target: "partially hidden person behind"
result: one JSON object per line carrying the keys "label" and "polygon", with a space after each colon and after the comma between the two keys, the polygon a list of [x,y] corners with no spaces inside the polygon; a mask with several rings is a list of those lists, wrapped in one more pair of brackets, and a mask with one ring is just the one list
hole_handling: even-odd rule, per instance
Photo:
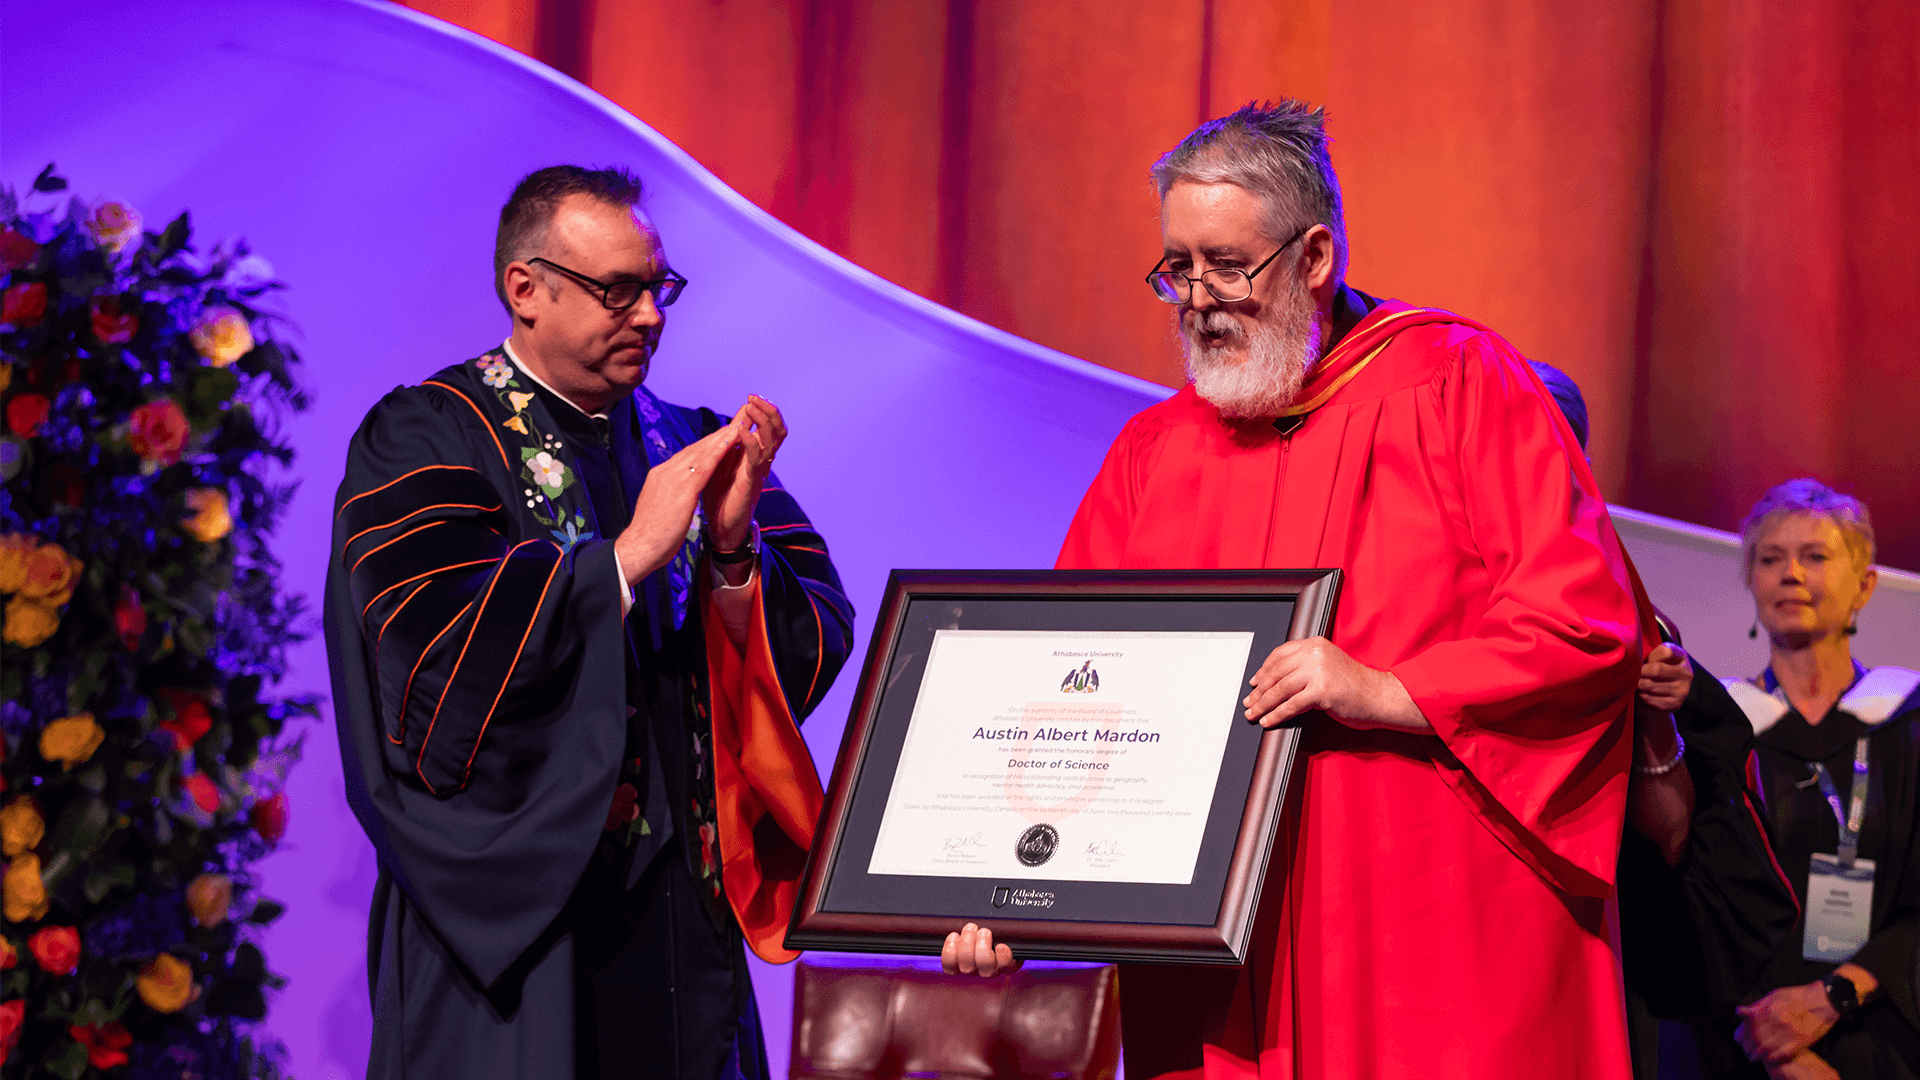
{"label": "partially hidden person behind", "polygon": [[788,431],[779,408],[754,395],[730,418],[661,401],[643,385],[682,277],[674,272],[631,172],[558,165],[525,176],[500,212],[494,281],[513,328],[503,344],[383,397],[353,436],[337,500],[326,604],[326,632],[349,803],[376,848],[379,866],[368,947],[374,1017],[370,1077],[764,1077],[768,1071],[744,950],[789,960],[779,943],[821,800],[818,779],[796,725],[819,702],[846,657],[854,619],[822,540],[770,469]]}
{"label": "partially hidden person behind", "polygon": [[1915,965],[1920,926],[1920,673],[1893,665],[1866,669],[1852,655],[1852,639],[1877,583],[1872,525],[1866,505],[1813,479],[1797,479],[1767,491],[1742,524],[1746,580],[1756,607],[1755,635],[1766,636],[1770,663],[1756,678],[1726,682],[1756,733],[1760,774],[1780,858],[1805,912],[1767,964],[1756,999],[1740,1007],[1732,1044],[1702,1045],[1703,1055],[1718,1050],[1711,1075],[1792,1078],[1870,1077],[1880,1080],[1920,1077],[1920,1008],[1916,1007]]}
{"label": "partially hidden person behind", "polygon": [[[1333,634],[1281,645],[1256,672],[1238,722],[1298,723],[1303,734],[1246,965],[1234,968],[1122,965],[1123,1022],[1128,1076],[1614,1078],[1630,1073],[1611,899],[1626,804],[1636,682],[1645,653],[1642,611],[1599,490],[1565,421],[1526,360],[1495,332],[1461,315],[1368,295],[1346,284],[1347,242],[1321,109],[1291,101],[1249,107],[1201,126],[1153,166],[1164,250],[1147,283],[1173,313],[1189,384],[1127,422],[1080,506],[1057,561],[1062,568],[1343,568]],[[972,926],[948,941],[948,969],[987,974],[1018,958]]]}
{"label": "partially hidden person behind", "polygon": [[[1634,1074],[1640,1080],[1656,1080],[1663,1063],[1700,1072],[1700,1042],[1726,1039],[1735,1006],[1747,1000],[1763,969],[1796,924],[1799,903],[1775,856],[1758,791],[1753,729],[1727,689],[1685,649],[1678,623],[1656,607],[1651,650],[1642,666],[1636,704],[1634,764],[1618,874],[1622,956]],[[1551,365],[1532,359],[1530,363],[1551,393],[1584,451],[1589,427],[1585,399],[1574,379]],[[1671,1025],[1662,1039],[1662,1019],[1692,1026],[1694,1037],[1676,1036]]]}

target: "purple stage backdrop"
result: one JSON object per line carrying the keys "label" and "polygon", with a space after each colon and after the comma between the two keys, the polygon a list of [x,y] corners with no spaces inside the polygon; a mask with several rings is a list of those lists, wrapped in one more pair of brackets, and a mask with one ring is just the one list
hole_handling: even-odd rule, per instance
{"label": "purple stage backdrop", "polygon": [[[780,473],[828,538],[861,619],[857,661],[889,567],[1036,567],[1050,565],[1075,505],[1124,419],[1168,391],[1038,347],[945,310],[846,263],[752,206],[643,124],[567,78],[477,37],[391,5],[327,0],[0,0],[0,179],[21,189],[51,160],[85,197],[129,201],[153,227],[190,208],[202,243],[244,235],[292,287],[283,308],[305,331],[306,378],[317,405],[290,430],[303,487],[279,540],[289,589],[319,598],[329,534],[329,511],[347,438],[379,395],[496,344],[509,328],[489,282],[493,220],[514,179],[556,162],[630,164],[643,174],[671,262],[693,282],[670,318],[652,385],[669,400],[732,411],[750,390],[780,402],[793,427]],[[268,942],[269,963],[292,980],[274,1002],[273,1027],[290,1047],[297,1075],[324,1080],[362,1073],[369,1029],[363,942],[375,857],[345,805],[333,731],[316,725],[290,787],[294,819],[283,850],[265,864],[268,888],[291,908]],[[1626,535],[1659,601],[1678,617],[1711,609],[1688,640],[1724,671],[1757,670],[1732,557],[1722,539],[1636,514]],[[1865,627],[1868,659],[1913,663],[1920,581],[1894,574]],[[755,965],[770,1051],[784,1075],[790,1010],[790,972]],[[838,747],[855,672],[848,671],[804,731],[824,775]],[[295,653],[290,690],[326,692],[325,658],[317,637]],[[1116,303],[1154,303],[1143,290]]]}

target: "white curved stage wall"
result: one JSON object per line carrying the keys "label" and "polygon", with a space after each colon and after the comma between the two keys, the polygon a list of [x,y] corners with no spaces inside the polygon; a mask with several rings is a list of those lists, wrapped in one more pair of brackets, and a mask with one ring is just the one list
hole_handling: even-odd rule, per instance
{"label": "white curved stage wall", "polygon": [[[630,164],[644,175],[672,263],[693,282],[671,315],[652,383],[667,399],[730,411],[752,390],[780,402],[793,427],[780,473],[827,536],[861,619],[862,642],[889,567],[1033,567],[1050,565],[1074,506],[1123,420],[1167,391],[1034,346],[930,304],[829,254],[747,203],[661,137],[593,93],[516,54],[398,7],[330,0],[0,0],[0,179],[21,188],[51,160],[86,197],[128,200],[155,226],[191,208],[200,242],[245,235],[291,286],[284,309],[300,325],[315,409],[290,428],[304,485],[279,541],[290,590],[320,594],[330,506],[347,437],[380,394],[496,344],[508,328],[489,286],[492,222],[514,179],[554,162]],[[285,848],[264,866],[268,889],[291,907],[267,944],[271,964],[292,980],[275,1001],[273,1022],[304,1078],[358,1075],[368,1039],[363,920],[374,875],[373,855],[345,806],[332,731],[316,726],[292,783],[293,823]],[[1659,601],[1692,630],[1688,641],[1726,672],[1756,669],[1732,561],[1724,548],[1652,518],[1625,531]],[[1869,620],[1869,633],[1904,628],[1906,645],[1863,649],[1872,660],[1920,657],[1920,592],[1909,577]],[[760,964],[755,973],[775,1064],[786,1062],[791,976]],[[837,748],[854,676],[849,670],[805,730],[824,774]],[[325,656],[317,639],[300,648],[287,690],[326,692]]]}

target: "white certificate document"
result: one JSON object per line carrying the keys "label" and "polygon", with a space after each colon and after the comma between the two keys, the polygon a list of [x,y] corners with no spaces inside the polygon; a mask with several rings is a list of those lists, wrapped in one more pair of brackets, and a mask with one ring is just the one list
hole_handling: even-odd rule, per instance
{"label": "white certificate document", "polygon": [[1231,724],[1237,723],[1253,632],[1092,632],[937,630],[868,869],[872,874],[1190,884]]}

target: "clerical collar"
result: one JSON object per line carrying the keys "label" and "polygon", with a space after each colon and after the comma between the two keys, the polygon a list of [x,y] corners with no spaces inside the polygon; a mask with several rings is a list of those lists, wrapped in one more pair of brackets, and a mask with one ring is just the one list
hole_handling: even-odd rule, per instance
{"label": "clerical collar", "polygon": [[502,348],[505,354],[518,370],[531,381],[593,422],[597,428],[604,428],[609,419],[608,412],[588,413],[564,395],[529,370],[513,350],[509,341],[503,342]]}

